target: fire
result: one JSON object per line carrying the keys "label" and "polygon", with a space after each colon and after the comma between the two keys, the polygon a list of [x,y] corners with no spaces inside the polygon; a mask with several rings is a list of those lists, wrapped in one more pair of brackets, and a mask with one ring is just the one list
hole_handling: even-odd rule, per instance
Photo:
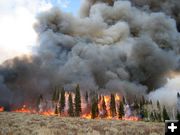
{"label": "fire", "polygon": [[87,119],[91,119],[91,114],[90,113],[88,114],[84,114],[80,117]]}
{"label": "fire", "polygon": [[133,116],[129,116],[131,117],[123,117],[122,120],[137,121],[141,120],[138,118],[140,117]]}
{"label": "fire", "polygon": [[[118,107],[121,100],[122,102],[122,99],[120,95],[116,94],[114,96],[115,100],[116,114],[113,116],[111,116],[110,105],[111,99],[111,95],[102,95],[98,97],[98,113],[95,119],[102,119],[125,120],[136,121],[140,120],[138,117],[134,116],[124,116],[122,119],[118,118]],[[40,108],[38,109],[34,109],[26,105],[23,105],[22,107],[15,110],[13,110],[13,112],[24,113],[36,114],[48,116],[58,116],[57,112],[55,115],[55,105],[58,105],[58,102],[52,102],[42,99],[41,100],[41,101],[38,107]],[[81,103],[82,109],[82,111],[81,118],[90,119],[92,118],[91,109],[91,103],[90,103],[86,101],[86,102],[81,99],[83,102]],[[68,101],[69,93],[65,93],[65,100],[66,102],[64,112],[59,116],[69,116],[68,113]],[[4,110],[4,108],[2,107],[0,107],[0,112]],[[73,96],[74,98],[74,95]]]}
{"label": "fire", "polygon": [[23,105],[23,107],[19,109],[14,110],[13,112],[27,113],[35,113],[35,110],[31,109],[30,109],[25,105]]}
{"label": "fire", "polygon": [[3,112],[4,111],[4,107],[1,107],[0,105],[0,112]]}

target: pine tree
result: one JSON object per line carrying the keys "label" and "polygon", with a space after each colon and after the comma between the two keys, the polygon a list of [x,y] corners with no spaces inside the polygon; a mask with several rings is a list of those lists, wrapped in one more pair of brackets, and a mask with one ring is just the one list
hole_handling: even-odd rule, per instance
{"label": "pine tree", "polygon": [[69,116],[73,117],[74,116],[74,112],[73,103],[71,92],[69,95],[68,101],[68,105],[69,109],[68,107],[68,112]]}
{"label": "pine tree", "polygon": [[62,88],[60,98],[60,110],[59,111],[60,113],[64,112],[65,102],[65,93],[64,88]]}
{"label": "pine tree", "polygon": [[88,98],[88,92],[86,90],[85,96],[85,100],[87,104],[88,102],[89,98],[88,100],[89,96]]}
{"label": "pine tree", "polygon": [[56,97],[56,88],[53,92],[52,99],[52,101],[55,101]]}
{"label": "pine tree", "polygon": [[157,99],[157,107],[159,110],[160,112],[161,109],[159,101]]}
{"label": "pine tree", "polygon": [[56,104],[54,114],[58,114],[58,108]]}
{"label": "pine tree", "polygon": [[103,117],[107,117],[108,113],[107,115],[107,110],[105,100],[103,95],[102,100],[102,104],[103,114],[104,112]]}
{"label": "pine tree", "polygon": [[148,112],[146,108],[144,108],[144,118],[146,118],[147,120],[148,116]]}
{"label": "pine tree", "polygon": [[118,112],[118,116],[121,120],[124,115],[124,105],[122,101],[121,100],[119,105]]}
{"label": "pine tree", "polygon": [[52,101],[57,102],[59,99],[59,91],[57,87],[55,87],[55,89],[53,93],[52,100]]}
{"label": "pine tree", "polygon": [[180,113],[177,109],[177,113],[176,118],[178,120],[180,120]]}
{"label": "pine tree", "polygon": [[110,107],[110,114],[113,118],[116,114],[116,107],[115,98],[114,94],[111,94]]}
{"label": "pine tree", "polygon": [[91,118],[93,119],[97,117],[98,117],[99,112],[98,107],[98,100],[95,96],[92,100],[91,114]]}
{"label": "pine tree", "polygon": [[75,114],[76,116],[80,116],[81,112],[81,99],[80,90],[79,83],[76,88],[75,97]]}
{"label": "pine tree", "polygon": [[169,120],[170,119],[165,107],[164,105],[163,110],[163,118],[164,122],[165,120]]}
{"label": "pine tree", "polygon": [[125,97],[123,95],[123,104],[126,104]]}

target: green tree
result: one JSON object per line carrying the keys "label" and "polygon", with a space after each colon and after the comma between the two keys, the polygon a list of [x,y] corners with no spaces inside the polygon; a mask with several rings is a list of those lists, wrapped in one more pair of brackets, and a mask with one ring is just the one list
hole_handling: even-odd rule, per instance
{"label": "green tree", "polygon": [[104,97],[103,95],[102,100],[102,107],[103,113],[103,117],[107,117],[108,113],[107,115],[107,109]]}
{"label": "green tree", "polygon": [[146,108],[144,108],[144,118],[148,118],[148,112]]}
{"label": "green tree", "polygon": [[157,107],[159,110],[160,111],[161,110],[161,106],[160,105],[159,100],[157,100]]}
{"label": "green tree", "polygon": [[76,88],[75,95],[75,116],[80,116],[81,112],[81,101],[80,88],[79,83]]}
{"label": "green tree", "polygon": [[116,107],[115,98],[114,94],[111,94],[110,107],[110,114],[113,118],[116,114]]}
{"label": "green tree", "polygon": [[68,99],[68,108],[69,106],[68,111],[69,116],[73,117],[74,115],[74,110],[72,96],[70,92]]}
{"label": "green tree", "polygon": [[119,105],[118,112],[118,116],[121,120],[124,115],[124,105],[122,101],[121,100]]}
{"label": "green tree", "polygon": [[92,100],[91,113],[91,118],[93,119],[97,117],[98,117],[99,112],[98,107],[98,100],[95,96]]}
{"label": "green tree", "polygon": [[59,112],[61,113],[64,112],[65,102],[65,92],[64,88],[62,88],[60,98],[60,107],[59,110],[60,108]]}
{"label": "green tree", "polygon": [[170,119],[165,107],[164,105],[163,110],[163,118],[164,122],[165,120],[169,120]]}

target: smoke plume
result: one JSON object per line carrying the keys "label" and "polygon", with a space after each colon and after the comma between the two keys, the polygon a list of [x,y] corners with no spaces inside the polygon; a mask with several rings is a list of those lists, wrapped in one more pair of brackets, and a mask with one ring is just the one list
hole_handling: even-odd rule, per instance
{"label": "smoke plume", "polygon": [[22,102],[29,97],[43,93],[44,94],[52,93],[52,88],[56,86],[65,86],[66,89],[69,89],[78,83],[80,84],[82,90],[97,90],[106,92],[117,91],[127,96],[132,95],[145,95],[149,92],[165,85],[168,72],[178,70],[180,66],[179,64],[180,42],[180,35],[177,28],[179,21],[175,11],[177,5],[175,1],[167,1],[160,5],[160,1],[156,2],[152,0],[153,4],[150,2],[142,2],[137,0],[127,1],[117,1],[109,0],[105,1],[99,0],[85,0],[82,4],[80,12],[81,17],[76,17],[71,14],[64,12],[57,8],[53,8],[49,10],[38,14],[37,19],[37,23],[33,26],[38,35],[37,46],[31,56],[27,56],[19,57],[5,61],[0,67],[0,93],[5,93],[0,96],[0,105],[3,98],[6,97],[9,102],[9,96],[3,96],[10,92],[12,96],[11,100],[16,100],[21,97]]}

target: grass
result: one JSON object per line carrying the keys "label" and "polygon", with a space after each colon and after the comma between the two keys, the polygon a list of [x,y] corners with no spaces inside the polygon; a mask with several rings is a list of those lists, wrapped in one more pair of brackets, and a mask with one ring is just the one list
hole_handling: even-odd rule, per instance
{"label": "grass", "polygon": [[164,128],[165,124],[163,123],[141,122],[143,121],[135,122],[131,121],[113,120],[106,120],[102,119],[96,120],[90,120],[79,118],[60,117],[56,116],[45,116],[34,114],[15,113],[11,112],[0,112],[0,135],[164,135]]}

